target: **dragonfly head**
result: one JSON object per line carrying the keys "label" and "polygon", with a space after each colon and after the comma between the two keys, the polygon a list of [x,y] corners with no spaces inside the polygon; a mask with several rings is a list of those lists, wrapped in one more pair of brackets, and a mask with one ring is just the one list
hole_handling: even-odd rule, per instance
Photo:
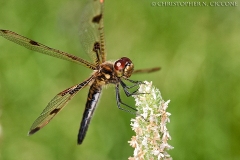
{"label": "dragonfly head", "polygon": [[131,75],[134,69],[134,66],[132,62],[129,58],[125,57],[123,57],[121,58],[114,63],[114,71],[116,75],[116,76],[120,78],[120,77],[129,78]]}

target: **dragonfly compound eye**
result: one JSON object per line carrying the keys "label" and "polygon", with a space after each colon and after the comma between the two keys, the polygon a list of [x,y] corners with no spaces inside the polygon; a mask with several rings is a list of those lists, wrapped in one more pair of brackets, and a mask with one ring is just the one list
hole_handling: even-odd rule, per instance
{"label": "dragonfly compound eye", "polygon": [[118,77],[123,77],[127,78],[131,76],[132,72],[133,72],[134,66],[132,62],[129,58],[125,57],[120,58],[122,59],[117,60],[114,64],[114,69],[117,76]]}

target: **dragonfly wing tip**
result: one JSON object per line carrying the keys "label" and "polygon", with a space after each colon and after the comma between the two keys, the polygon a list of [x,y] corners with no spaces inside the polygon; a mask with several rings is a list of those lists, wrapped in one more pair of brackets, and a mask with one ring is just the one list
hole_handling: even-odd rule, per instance
{"label": "dragonfly wing tip", "polygon": [[40,127],[36,127],[36,128],[30,130],[28,133],[29,136],[35,133],[40,130]]}

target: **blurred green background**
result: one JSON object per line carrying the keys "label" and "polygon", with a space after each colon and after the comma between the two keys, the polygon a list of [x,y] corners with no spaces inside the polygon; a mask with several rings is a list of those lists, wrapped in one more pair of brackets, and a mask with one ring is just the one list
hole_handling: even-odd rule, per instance
{"label": "blurred green background", "polygon": [[[240,60],[240,7],[154,7],[150,5],[152,1],[146,0],[135,1],[131,0],[105,1],[105,33],[107,46],[108,60],[114,60],[124,56],[131,58],[137,68],[144,68],[161,66],[162,71],[150,74],[134,75],[131,79],[152,81],[155,86],[159,88],[165,100],[171,99],[168,110],[171,114],[171,123],[167,125],[173,140],[168,142],[175,148],[169,152],[173,158],[178,160],[193,159],[205,160],[214,159],[220,160],[231,159],[240,159]],[[28,137],[27,133],[32,123],[36,119],[47,104],[56,94],[65,89],[84,80],[90,75],[92,71],[73,63],[46,56],[26,49],[0,37],[0,122],[1,126],[0,145],[0,159],[7,160],[24,160],[28,159],[41,160],[45,159],[52,160],[78,159],[119,160],[126,159],[134,153],[128,142],[133,134],[129,124],[133,115],[120,111],[116,105],[114,87],[110,86],[105,88],[86,137],[81,147],[76,145],[77,134],[87,96],[88,88],[82,90],[52,122],[35,135]],[[0,0],[0,29],[8,29],[54,48],[86,58],[78,39],[79,17],[86,1],[67,0],[51,1],[45,0],[39,1],[35,0],[29,1]],[[134,98],[123,98],[127,104],[134,106]]]}

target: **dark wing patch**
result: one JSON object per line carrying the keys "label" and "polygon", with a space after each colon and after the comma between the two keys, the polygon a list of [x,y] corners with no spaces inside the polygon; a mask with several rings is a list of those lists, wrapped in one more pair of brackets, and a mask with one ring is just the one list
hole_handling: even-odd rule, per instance
{"label": "dark wing patch", "polygon": [[36,128],[32,130],[27,134],[31,135],[35,133],[41,129],[40,127],[36,127]]}
{"label": "dark wing patch", "polygon": [[102,14],[98,15],[94,17],[93,16],[92,22],[95,23],[99,24],[99,23],[102,18]]}
{"label": "dark wing patch", "polygon": [[28,42],[33,45],[40,46],[38,43],[38,42],[31,40]]}

